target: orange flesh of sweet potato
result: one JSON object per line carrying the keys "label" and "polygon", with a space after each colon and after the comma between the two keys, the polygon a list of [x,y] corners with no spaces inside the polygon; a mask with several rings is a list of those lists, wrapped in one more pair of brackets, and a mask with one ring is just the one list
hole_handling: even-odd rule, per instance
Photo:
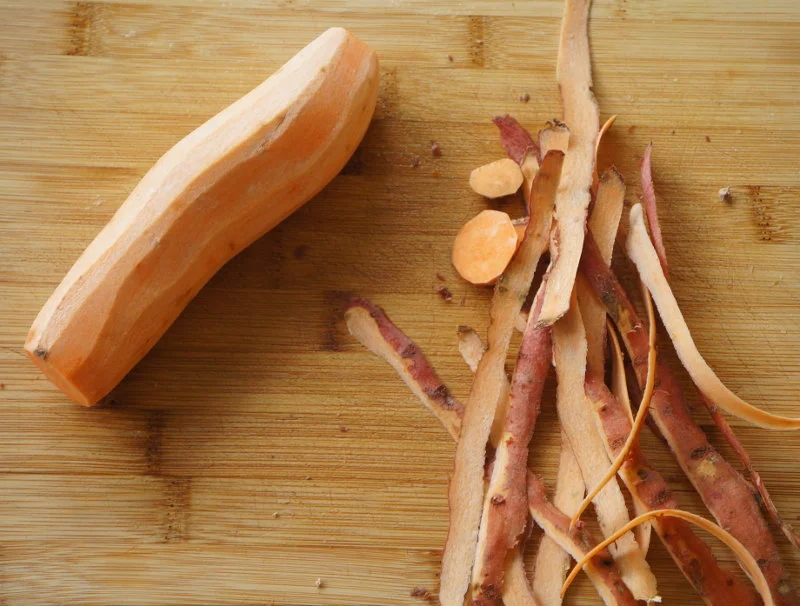
{"label": "orange flesh of sweet potato", "polygon": [[503,158],[474,169],[470,175],[469,182],[471,188],[477,193],[488,198],[497,198],[513,194],[518,191],[523,182],[523,174],[519,165],[510,158]]}
{"label": "orange flesh of sweet potato", "polygon": [[193,297],[223,264],[314,196],[341,170],[365,133],[372,116],[378,92],[378,60],[373,50],[344,29],[334,28],[323,33],[262,84],[177,143],[147,173],[107,225],[83,253],[39,313],[32,326],[24,350],[53,383],[77,403],[91,406],[108,393],[159,339]]}
{"label": "orange flesh of sweet potato", "polygon": [[469,584],[474,558],[483,500],[484,464],[487,442],[506,380],[504,368],[510,340],[518,314],[530,288],[541,248],[541,239],[546,238],[549,230],[552,205],[560,174],[564,154],[550,151],[545,157],[534,182],[531,220],[526,238],[495,289],[491,305],[491,320],[488,333],[488,352],[481,359],[468,400],[456,453],[454,470],[449,489],[450,519],[448,536],[443,555],[440,592],[442,604],[460,604],[463,600]]}
{"label": "orange flesh of sweet potato", "polygon": [[464,279],[474,284],[482,285],[493,284],[505,270],[517,250],[520,240],[518,231],[509,216],[505,212],[494,210],[484,210],[464,225],[455,238],[452,254],[452,264]]}

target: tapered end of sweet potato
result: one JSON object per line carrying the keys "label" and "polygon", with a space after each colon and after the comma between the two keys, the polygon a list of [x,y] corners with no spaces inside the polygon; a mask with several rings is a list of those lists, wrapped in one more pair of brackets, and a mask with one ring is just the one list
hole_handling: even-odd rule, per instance
{"label": "tapered end of sweet potato", "polygon": [[102,395],[97,396],[85,393],[67,376],[61,374],[57,368],[48,362],[49,350],[42,344],[38,335],[31,331],[26,341],[24,348],[25,353],[52,383],[72,400],[79,404],[87,407],[95,405]]}
{"label": "tapered end of sweet potato", "polygon": [[452,259],[453,265],[462,277],[473,284],[482,285],[492,284],[502,275],[517,249],[519,240],[519,235],[516,227],[506,213],[494,210],[484,210],[471,220],[467,222],[456,237],[453,248]]}

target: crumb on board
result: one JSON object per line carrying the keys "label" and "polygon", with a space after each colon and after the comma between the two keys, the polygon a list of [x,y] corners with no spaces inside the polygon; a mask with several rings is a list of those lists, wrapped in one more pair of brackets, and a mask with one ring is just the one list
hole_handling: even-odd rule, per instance
{"label": "crumb on board", "polygon": [[419,156],[417,155],[412,156],[411,165],[412,168],[416,168],[420,165],[421,161]]}
{"label": "crumb on board", "polygon": [[711,141],[711,139],[709,135],[705,135],[705,141],[708,143],[712,142]]}
{"label": "crumb on board", "polygon": [[449,62],[453,62],[454,60],[452,54],[448,54],[448,56],[447,57]]}
{"label": "crumb on board", "polygon": [[628,133],[630,134],[634,133],[637,127],[635,124],[631,124],[628,129]]}
{"label": "crumb on board", "polygon": [[520,102],[524,103],[528,103],[530,100],[530,96],[528,93],[524,93],[523,95],[522,93],[519,97]]}
{"label": "crumb on board", "polygon": [[441,157],[442,155],[441,147],[440,146],[436,141],[432,141],[431,144],[431,154],[435,157]]}
{"label": "crumb on board", "polygon": [[346,433],[349,431],[349,427],[343,425],[339,427],[340,432],[345,433]]}
{"label": "crumb on board", "polygon": [[443,300],[447,302],[451,302],[453,298],[452,292],[448,288],[444,286],[438,286],[435,291],[441,296]]}
{"label": "crumb on board", "polygon": [[318,588],[322,588],[325,586],[325,582],[321,578],[317,578],[315,582],[315,586]]}
{"label": "crumb on board", "polygon": [[674,128],[671,132],[672,135],[675,135],[676,131]]}
{"label": "crumb on board", "polygon": [[279,512],[274,512],[272,515],[273,519],[278,519],[280,516]]}
{"label": "crumb on board", "polygon": [[425,588],[419,587],[414,587],[410,592],[410,596],[426,601],[432,601],[434,598],[433,594]]}
{"label": "crumb on board", "polygon": [[720,188],[718,193],[720,201],[725,202],[730,201],[731,198],[730,187],[726,186],[727,187]]}
{"label": "crumb on board", "polygon": [[439,281],[444,282],[445,282],[445,278],[442,274],[437,272],[436,275],[436,277]]}

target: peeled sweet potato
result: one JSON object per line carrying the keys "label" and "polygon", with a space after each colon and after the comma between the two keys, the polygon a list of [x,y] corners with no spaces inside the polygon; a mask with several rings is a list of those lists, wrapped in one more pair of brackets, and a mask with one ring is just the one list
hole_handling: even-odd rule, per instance
{"label": "peeled sweet potato", "polygon": [[27,354],[57,387],[78,403],[91,406],[107,394],[152,347],[189,302],[222,265],[313,197],[341,170],[363,136],[374,112],[378,87],[378,62],[374,51],[343,28],[331,28],[314,40],[266,81],[181,140],[154,165],[68,273],[35,319],[24,348]]}

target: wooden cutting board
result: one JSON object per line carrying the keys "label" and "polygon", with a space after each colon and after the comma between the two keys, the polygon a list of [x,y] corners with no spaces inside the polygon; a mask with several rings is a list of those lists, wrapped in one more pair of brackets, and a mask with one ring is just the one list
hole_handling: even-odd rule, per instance
{"label": "wooden cutting board", "polygon": [[[560,112],[554,69],[561,1],[305,0],[271,2],[255,0],[4,0],[0,5],[0,549],[0,604],[409,604],[415,586],[434,591],[447,524],[446,486],[454,448],[449,438],[385,365],[356,345],[342,326],[342,304],[348,292],[371,297],[419,342],[458,396],[467,397],[470,376],[456,353],[456,325],[486,329],[488,291],[462,283],[449,265],[450,243],[461,224],[487,205],[466,184],[470,169],[502,155],[490,117],[509,111],[532,129]],[[655,143],[654,170],[675,289],[700,348],[723,379],[744,398],[775,412],[799,415],[800,322],[800,5],[794,0],[747,2],[597,0],[591,25],[597,94],[603,117],[619,114],[600,161],[620,167],[636,200],[638,159],[649,141]],[[35,315],[61,278],[152,163],[178,139],[261,81],[316,35],[333,24],[347,27],[375,47],[381,58],[381,95],[374,123],[344,173],[309,204],[222,269],[116,392],[107,408],[88,410],[72,405],[22,356],[22,342]],[[795,523],[800,515],[800,434],[775,434],[734,422],[784,517]],[[655,540],[649,556],[667,605],[700,603]],[[553,482],[559,432],[550,398],[536,432],[531,464]],[[686,508],[707,514],[661,443],[647,436],[647,454],[668,477]],[[598,602],[589,582],[582,578],[568,597],[572,605]],[[800,583],[800,558],[776,532],[786,566]],[[447,303],[434,290],[443,284],[453,292]],[[721,203],[717,191],[730,186],[732,200]],[[432,157],[431,141],[439,142],[443,155]],[[499,206],[519,214],[514,203]]]}

